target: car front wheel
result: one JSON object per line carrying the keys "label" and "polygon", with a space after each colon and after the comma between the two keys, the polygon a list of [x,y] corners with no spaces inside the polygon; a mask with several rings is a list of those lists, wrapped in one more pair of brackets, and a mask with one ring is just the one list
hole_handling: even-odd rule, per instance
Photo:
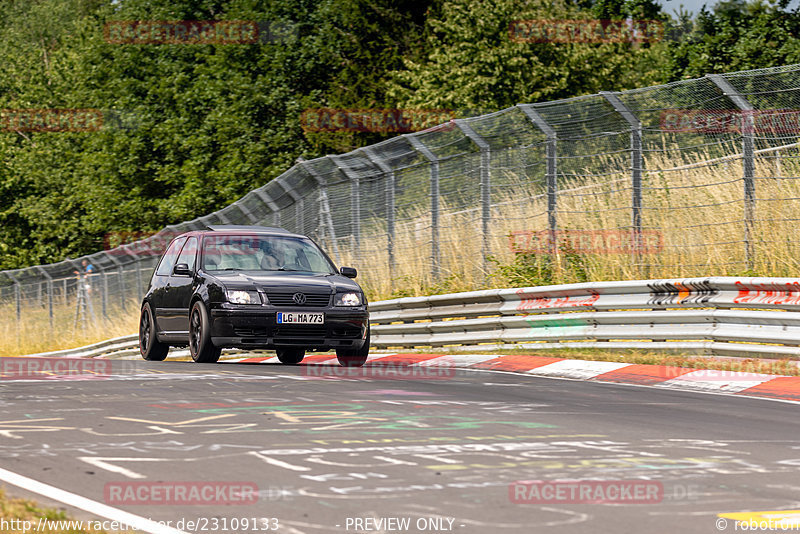
{"label": "car front wheel", "polygon": [[214,346],[211,340],[211,332],[210,323],[207,310],[201,301],[197,301],[192,308],[190,316],[189,333],[189,347],[192,358],[195,362],[202,363],[213,363],[218,361],[221,353],[221,349]]}
{"label": "car front wheel", "polygon": [[370,346],[370,332],[368,327],[365,341],[362,347],[356,350],[350,349],[337,349],[336,352],[338,361],[342,366],[351,367],[360,367],[364,365],[368,357]]}

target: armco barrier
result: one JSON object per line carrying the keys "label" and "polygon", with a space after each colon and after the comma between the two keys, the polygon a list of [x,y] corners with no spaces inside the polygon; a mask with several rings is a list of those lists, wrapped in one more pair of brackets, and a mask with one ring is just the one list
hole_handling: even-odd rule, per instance
{"label": "armco barrier", "polygon": [[498,345],[523,344],[526,348],[587,347],[667,349],[735,356],[787,357],[800,355],[800,279],[710,277],[705,278],[601,282],[515,289],[506,289],[388,300],[371,304],[372,344],[377,348],[461,345]]}
{"label": "armco barrier", "polygon": [[[643,348],[655,350],[667,349],[727,356],[791,357],[800,356],[800,279],[765,278],[710,277],[706,278],[600,282],[512,289],[500,289],[379,301],[370,304],[372,345],[376,348],[440,347],[453,345],[472,346],[479,349],[513,345],[529,348]],[[33,355],[45,357],[131,357],[138,354],[136,335],[110,340],[83,348]]]}

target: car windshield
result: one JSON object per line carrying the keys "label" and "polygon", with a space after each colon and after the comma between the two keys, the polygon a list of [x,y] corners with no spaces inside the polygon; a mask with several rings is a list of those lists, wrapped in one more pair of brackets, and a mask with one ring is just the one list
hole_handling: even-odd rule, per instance
{"label": "car windshield", "polygon": [[252,235],[234,235],[206,236],[203,241],[202,268],[207,271],[293,271],[326,274],[335,274],[335,268],[314,243],[308,239],[293,236]]}

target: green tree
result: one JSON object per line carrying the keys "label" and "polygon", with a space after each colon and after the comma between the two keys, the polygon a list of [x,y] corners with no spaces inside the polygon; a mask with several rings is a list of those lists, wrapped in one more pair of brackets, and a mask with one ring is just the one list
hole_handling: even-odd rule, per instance
{"label": "green tree", "polygon": [[[595,14],[581,5],[563,1],[554,2],[514,0],[494,0],[483,2],[473,2],[469,0],[446,0],[438,12],[428,17],[428,32],[426,53],[421,60],[406,60],[404,69],[395,70],[390,95],[406,106],[460,109],[491,110],[507,107],[523,102],[535,102],[563,98],[605,90],[625,89],[664,81],[664,66],[669,64],[666,43],[607,42],[603,43],[519,42],[510,38],[509,27],[514,20],[584,20],[596,18]],[[667,18],[654,11],[654,4],[647,1],[622,5],[607,4],[598,9],[605,18],[622,18],[630,13],[655,18]]]}
{"label": "green tree", "polygon": [[730,0],[715,4],[711,10],[705,8],[699,13],[688,37],[674,45],[671,51],[673,59],[670,75],[674,79],[700,77],[707,73],[716,73],[769,67],[800,62],[800,10],[787,11],[789,0],[781,0],[777,2]]}

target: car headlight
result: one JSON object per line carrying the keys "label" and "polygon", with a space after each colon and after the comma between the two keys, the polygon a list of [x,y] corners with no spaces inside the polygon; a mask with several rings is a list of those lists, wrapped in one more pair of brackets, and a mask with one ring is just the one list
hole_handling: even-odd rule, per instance
{"label": "car headlight", "polygon": [[254,304],[261,305],[261,300],[257,291],[235,290],[228,290],[226,293],[228,301],[234,304]]}
{"label": "car headlight", "polygon": [[354,292],[350,292],[346,293],[338,293],[336,296],[334,306],[345,306],[349,307],[356,306],[360,306],[362,303],[362,298],[360,293]]}

